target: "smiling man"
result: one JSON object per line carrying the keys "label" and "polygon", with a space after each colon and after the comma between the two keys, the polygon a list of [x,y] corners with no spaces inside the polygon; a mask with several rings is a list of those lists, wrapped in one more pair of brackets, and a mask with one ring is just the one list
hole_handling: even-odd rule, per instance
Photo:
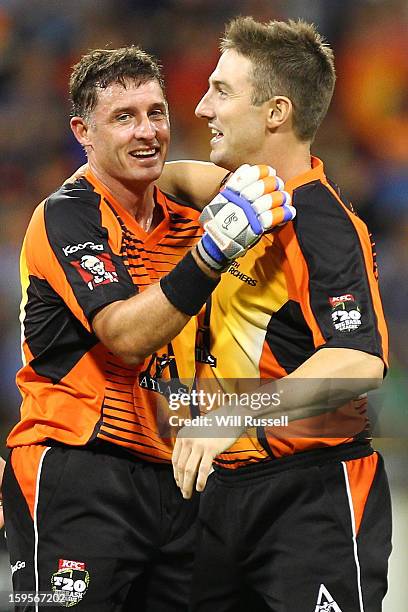
{"label": "smiling man", "polygon": [[[70,84],[73,113],[70,126],[87,155],[89,165],[85,176],[61,187],[36,208],[25,237],[21,258],[23,351],[25,364],[16,378],[23,397],[20,419],[7,440],[11,451],[5,472],[3,489],[6,527],[15,591],[29,592],[28,605],[15,607],[26,611],[39,608],[33,599],[38,590],[52,595],[57,608],[74,606],[87,612],[109,612],[127,610],[182,612],[187,610],[194,541],[197,500],[182,501],[174,482],[171,468],[172,432],[159,429],[168,408],[166,395],[173,384],[188,389],[194,374],[195,321],[189,319],[200,309],[217,284],[222,271],[276,223],[293,216],[293,209],[281,205],[287,196],[279,190],[282,184],[267,166],[244,168],[227,183],[232,190],[216,197],[205,213],[208,220],[203,238],[197,212],[167,196],[153,185],[162,172],[170,137],[168,111],[160,69],[152,57],[135,47],[112,50],[97,50],[83,56],[73,71]],[[258,195],[267,194],[267,205],[258,206]],[[280,216],[272,213],[273,206],[284,209]],[[239,197],[240,207],[227,199]],[[254,185],[256,195],[245,192]]]}
{"label": "smiling man", "polygon": [[[211,161],[233,171],[244,161],[270,163],[283,179],[298,212],[295,221],[263,237],[243,259],[233,264],[213,294],[200,318],[197,352],[197,390],[208,389],[219,399],[214,421],[224,426],[188,426],[180,430],[173,454],[175,476],[184,496],[189,498],[194,486],[203,493],[200,506],[200,532],[192,611],[197,612],[295,612],[378,612],[387,589],[387,565],[391,547],[391,514],[389,492],[382,458],[371,447],[365,400],[351,399],[381,384],[387,364],[388,337],[379,292],[376,263],[369,231],[336,185],[325,175],[323,163],[311,154],[311,144],[329,106],[336,81],[332,51],[313,26],[302,21],[260,23],[247,16],[228,23],[221,45],[221,56],[195,113],[211,128]],[[174,187],[187,197],[199,188],[201,167],[188,162]],[[257,387],[259,379],[263,383],[250,400],[240,406],[239,391]],[[237,396],[233,408],[223,405],[223,393]],[[270,399],[259,407],[259,391]],[[208,403],[202,402],[202,414],[210,415]],[[178,169],[170,163],[166,180]]]}

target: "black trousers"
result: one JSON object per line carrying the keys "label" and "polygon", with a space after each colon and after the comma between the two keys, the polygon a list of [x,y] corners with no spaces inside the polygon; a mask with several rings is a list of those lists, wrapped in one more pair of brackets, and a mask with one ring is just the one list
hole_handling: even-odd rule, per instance
{"label": "black trousers", "polygon": [[[61,610],[61,605],[88,612],[184,612],[188,609],[193,558],[195,549],[198,496],[189,501],[183,499],[174,482],[171,466],[137,461],[131,457],[111,455],[103,445],[97,451],[62,447],[22,447],[13,450],[7,464],[3,487],[7,540],[13,571],[13,587],[15,591],[48,592],[63,596],[66,602],[46,609]],[[16,610],[33,611],[39,609],[33,603],[16,605]]]}
{"label": "black trousers", "polygon": [[307,466],[296,465],[277,471],[269,465],[233,470],[224,469],[211,475],[201,499],[199,518],[199,541],[193,583],[193,612],[381,612],[381,603],[386,592],[388,559],[391,549],[391,512],[389,490],[382,458],[370,450],[370,456],[344,461],[335,461]]}

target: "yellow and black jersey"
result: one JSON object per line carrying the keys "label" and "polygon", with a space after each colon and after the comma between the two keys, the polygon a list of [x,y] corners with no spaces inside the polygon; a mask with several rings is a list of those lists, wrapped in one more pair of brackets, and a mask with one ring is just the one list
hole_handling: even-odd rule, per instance
{"label": "yellow and black jersey", "polygon": [[[247,379],[278,379],[292,373],[317,350],[327,346],[356,349],[378,356],[387,363],[388,340],[379,291],[373,245],[366,225],[354,212],[351,205],[341,197],[338,188],[325,177],[322,161],[312,157],[312,170],[288,182],[285,187],[292,195],[297,214],[295,219],[272,234],[267,234],[242,258],[233,263],[225,274],[200,317],[196,352],[198,385],[214,392],[233,393],[242,390]],[[220,456],[219,463],[227,467],[239,467],[255,461],[264,461],[310,449],[347,442],[367,427],[367,421],[363,404],[356,401],[325,417],[323,429],[321,417],[294,422],[288,427],[260,427],[249,431],[227,452]],[[332,433],[323,439],[316,432],[342,432],[337,436]]]}
{"label": "yellow and black jersey", "polygon": [[166,426],[168,422],[167,385],[188,386],[194,375],[194,347],[196,323],[193,318],[173,342],[148,358],[142,366],[132,367],[124,364],[101,343],[93,332],[91,323],[94,314],[109,303],[127,299],[155,283],[172,268],[196,242],[201,235],[197,212],[181,204],[155,189],[155,204],[162,208],[163,220],[150,234],[145,233],[136,221],[89,171],[84,178],[65,185],[37,207],[27,230],[21,254],[21,276],[23,295],[21,314],[24,366],[17,374],[17,383],[22,394],[21,419],[7,439],[10,447],[54,441],[68,445],[83,446],[98,438],[129,449],[145,460],[170,461],[172,449],[171,433]]}

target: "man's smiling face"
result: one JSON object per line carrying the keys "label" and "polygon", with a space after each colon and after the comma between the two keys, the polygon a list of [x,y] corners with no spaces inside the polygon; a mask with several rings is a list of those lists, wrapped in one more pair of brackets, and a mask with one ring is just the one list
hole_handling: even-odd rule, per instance
{"label": "man's smiling face", "polygon": [[208,90],[197,106],[196,113],[198,117],[206,119],[213,134],[211,141],[211,162],[230,170],[234,170],[244,163],[265,163],[266,126],[265,121],[267,115],[265,103],[257,106],[252,103],[253,85],[251,78],[252,63],[249,59],[233,50],[227,50],[222,54],[216,67],[209,79],[209,86]]}
{"label": "man's smiling face", "polygon": [[139,85],[127,78],[124,86],[119,83],[113,83],[104,88],[99,88],[97,103],[86,122],[88,125],[87,136],[89,143],[86,148],[90,164],[103,176],[108,175],[125,184],[134,182],[149,183],[154,181],[160,176],[166,157],[170,139],[170,132],[167,105],[162,89],[156,80],[151,80]]}

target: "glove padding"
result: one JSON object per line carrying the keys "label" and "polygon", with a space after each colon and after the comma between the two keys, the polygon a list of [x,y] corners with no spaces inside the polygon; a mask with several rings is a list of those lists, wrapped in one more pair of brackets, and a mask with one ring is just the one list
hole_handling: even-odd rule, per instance
{"label": "glove padding", "polygon": [[227,182],[224,189],[202,210],[200,220],[205,229],[205,234],[197,245],[198,252],[205,263],[212,269],[221,270],[229,266],[230,262],[241,256],[258,241],[262,234],[293,219],[296,213],[295,209],[291,205],[291,199],[289,194],[283,190],[284,183],[277,175],[273,168],[263,165],[252,166],[245,164],[234,173]]}

